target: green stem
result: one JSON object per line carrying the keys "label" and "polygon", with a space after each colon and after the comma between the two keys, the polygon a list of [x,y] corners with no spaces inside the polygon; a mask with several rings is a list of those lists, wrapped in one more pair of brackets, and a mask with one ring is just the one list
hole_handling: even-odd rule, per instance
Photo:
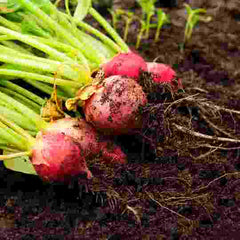
{"label": "green stem", "polygon": [[141,29],[140,32],[137,37],[136,48],[137,50],[139,48],[142,37],[143,33],[145,29]]}
{"label": "green stem", "polygon": [[[40,37],[34,36],[32,37],[39,41],[52,47],[64,52],[68,54],[68,56],[72,58],[74,61],[78,61],[78,63],[82,63],[84,65],[88,67],[89,63],[89,62],[82,53],[82,52],[75,48],[71,46],[60,42],[56,40],[53,41],[52,39],[47,39]],[[76,56],[76,60],[75,58]]]}
{"label": "green stem", "polygon": [[0,155],[0,160],[2,161],[12,159],[23,156],[31,156],[32,152],[33,151],[26,151],[24,152],[17,153],[6,155]]}
{"label": "green stem", "polygon": [[108,33],[115,41],[121,48],[122,52],[129,52],[129,49],[127,45],[122,39],[111,26],[94,8],[90,8],[89,10],[89,14],[91,14],[104,28]]}
{"label": "green stem", "polygon": [[34,137],[33,137],[26,131],[22,128],[18,126],[18,125],[4,117],[4,116],[0,114],[0,121],[6,125],[11,129],[13,130],[20,135],[25,138],[26,138],[29,143],[28,147],[29,146],[30,147],[34,145],[36,141]]}
{"label": "green stem", "polygon": [[15,43],[10,41],[4,41],[0,40],[3,45],[13,50],[16,50],[19,54],[19,52],[23,54],[32,55],[33,57],[33,54],[26,49]]}
{"label": "green stem", "polygon": [[60,98],[61,96],[61,99],[66,100],[69,98],[73,97],[77,94],[75,93],[80,89],[78,88],[63,87],[59,86],[57,89],[57,94]]}
{"label": "green stem", "polygon": [[33,102],[29,99],[10,89],[2,87],[0,87],[0,91],[12,97],[26,106],[33,110],[34,112],[39,113],[41,108],[41,106],[34,102]]}
{"label": "green stem", "polygon": [[137,36],[136,49],[138,49],[139,48],[143,33],[145,31],[146,27],[146,26],[145,22],[138,17],[135,18],[140,22],[141,26],[141,28],[139,34]]}
{"label": "green stem", "polygon": [[163,23],[163,19],[161,19],[158,24],[157,27],[157,31],[156,32],[154,41],[157,42],[159,38],[160,33],[160,29],[162,28]]}
{"label": "green stem", "polygon": [[108,9],[108,10],[112,17],[112,24],[115,31],[117,31],[117,15],[114,10]]}
{"label": "green stem", "polygon": [[33,130],[26,129],[29,134],[34,137],[37,135],[38,131],[37,130],[33,131]]}
{"label": "green stem", "polygon": [[[18,2],[35,15],[42,20],[45,24],[49,26],[51,30],[54,30],[57,34],[59,36],[63,39],[64,39],[70,44],[78,49],[83,52],[83,54],[91,60],[95,62],[96,60],[99,65],[102,61],[98,59],[93,55],[89,54],[90,47],[87,46],[83,44],[79,41],[74,36],[69,33],[71,33],[71,29],[65,29],[45,13],[39,8],[31,2],[30,1],[22,0],[17,0]],[[55,11],[57,14],[57,10],[55,6],[51,4],[50,6],[52,11]]]}
{"label": "green stem", "polygon": [[[45,63],[41,61],[31,60],[33,59],[27,59],[23,57],[20,56],[23,54],[17,54],[17,56],[15,56],[11,52],[8,54],[4,53],[0,53],[0,61],[11,64],[18,65],[32,69],[36,71],[51,73],[53,74],[57,72],[58,74],[63,76],[71,80],[79,81],[82,76],[80,75],[84,74],[86,74],[81,71],[76,71],[78,66],[76,65],[71,66],[67,64],[62,63],[49,60]],[[72,68],[76,66],[76,70]],[[53,62],[50,65],[49,61]],[[42,60],[45,58],[38,58]],[[37,58],[39,57],[35,57],[33,58]],[[81,67],[80,64],[79,67]]]}
{"label": "green stem", "polygon": [[51,56],[52,58],[57,60],[62,61],[72,62],[72,59],[68,57],[64,54],[59,52],[45,44],[41,43],[33,38],[31,36],[22,34],[15,31],[13,31],[4,27],[0,27],[0,32],[16,39],[44,52]]}
{"label": "green stem", "polygon": [[31,54],[20,52],[22,51],[17,50],[12,47],[13,48],[6,46],[0,45],[0,51],[2,54],[4,53],[8,55],[11,55],[9,54],[16,56],[18,58],[22,58],[27,59],[34,60],[38,62],[40,62],[52,64],[59,64],[62,62],[46,59],[48,58],[38,57],[36,56],[30,53]]}
{"label": "green stem", "polygon": [[0,123],[0,129],[1,139],[5,141],[4,142],[19,149],[23,150],[27,150],[26,145],[27,147],[26,139],[21,136],[1,122]]}
{"label": "green stem", "polygon": [[66,11],[69,16],[71,16],[70,10],[69,7],[69,0],[65,0],[65,5]]}
{"label": "green stem", "polygon": [[74,19],[75,23],[80,27],[85,30],[99,38],[102,42],[110,47],[115,51],[118,53],[121,52],[121,48],[113,41],[105,35],[96,29],[86,23],[82,21],[80,21],[76,19]]}
{"label": "green stem", "polygon": [[[53,90],[52,86],[47,85],[48,83],[41,82],[37,81],[33,81],[25,78],[24,81],[28,83],[34,87],[49,95],[50,97],[51,95],[53,91]],[[57,95],[61,97],[63,100],[67,100],[70,97],[72,97],[76,95],[73,93],[68,96],[65,95],[64,92],[60,91],[58,87],[57,90]],[[66,88],[65,86],[64,90]]]}
{"label": "green stem", "polygon": [[29,118],[29,120],[31,120],[36,128],[39,129],[45,128],[47,127],[47,123],[43,120],[42,120],[40,116],[32,110],[27,107],[21,103],[7,95],[1,92],[0,93],[0,100],[2,100],[6,102],[13,108],[18,112],[19,112],[25,116]]}
{"label": "green stem", "polygon": [[[86,41],[82,40],[81,35],[79,37],[79,31],[76,24],[72,18],[68,16],[68,17],[65,15],[57,13],[61,22],[61,23],[65,29],[69,29],[73,37],[74,37],[82,44],[81,51],[84,51],[85,47],[87,50],[87,55],[85,54],[87,58],[99,64],[100,64],[105,61],[105,57],[102,53],[101,50],[97,49],[95,45],[91,43],[91,38],[88,34],[89,40],[90,41]],[[68,18],[70,21],[69,23]]]}
{"label": "green stem", "polygon": [[13,83],[9,81],[0,80],[0,85],[12,90],[24,96],[29,99],[30,99],[41,106],[44,102],[44,100],[40,97],[33,93],[29,91],[24,88],[21,87],[16,84]]}
{"label": "green stem", "polygon": [[192,33],[192,29],[190,28],[192,28],[190,23],[192,22],[193,14],[193,12],[191,12],[188,17],[185,29],[184,40],[184,44],[188,42],[190,38]]}
{"label": "green stem", "polygon": [[[22,114],[12,109],[9,109],[8,106],[4,105],[2,106],[0,105],[0,111],[3,116],[11,121],[15,122],[18,125],[24,129],[37,132],[37,130],[33,123],[27,118]],[[2,102],[0,103],[1,104]]]}
{"label": "green stem", "polygon": [[17,25],[18,24],[12,22],[1,16],[0,17],[0,24],[4,26],[17,32],[21,32],[21,27]]}
{"label": "green stem", "polygon": [[3,35],[1,36],[0,37],[0,41],[6,41],[10,40],[14,40],[16,39],[7,35]]}
{"label": "green stem", "polygon": [[129,28],[130,23],[132,22],[132,18],[127,18],[126,21],[125,29],[124,34],[124,41],[127,41],[127,39]]}
{"label": "green stem", "polygon": [[148,40],[149,36],[150,24],[150,21],[152,14],[147,14],[147,19],[146,32],[146,36],[145,36]]}
{"label": "green stem", "polygon": [[56,85],[73,87],[78,88],[82,87],[85,84],[81,84],[81,83],[68,80],[65,80],[57,78],[50,77],[35,73],[21,71],[17,70],[7,69],[0,69],[0,75],[12,76],[20,78],[28,78],[30,79],[39,81],[53,84],[56,83]]}
{"label": "green stem", "polygon": [[75,34],[81,42],[92,45],[95,52],[101,52],[102,58],[101,63],[107,61],[105,60],[110,59],[117,53],[108,48],[110,47],[104,45],[103,43],[89,35],[77,29]]}
{"label": "green stem", "polygon": [[11,152],[13,152],[17,151],[18,152],[20,150],[24,150],[22,149],[18,149],[16,145],[15,148],[13,145],[12,148],[8,146],[10,145],[8,144],[4,144],[0,143],[0,149]]}

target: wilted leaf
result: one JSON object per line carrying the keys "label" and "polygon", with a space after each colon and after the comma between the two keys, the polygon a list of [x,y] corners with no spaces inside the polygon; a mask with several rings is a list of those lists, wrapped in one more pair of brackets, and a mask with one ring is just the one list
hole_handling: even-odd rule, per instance
{"label": "wilted leaf", "polygon": [[[23,156],[12,159],[2,161],[4,162],[4,166],[8,169],[15,171],[24,173],[29,174],[37,175],[37,174],[28,156]],[[11,154],[11,152],[4,150],[3,154]]]}
{"label": "wilted leaf", "polygon": [[86,100],[88,99],[96,92],[97,88],[95,85],[89,85],[84,87],[77,93],[79,94],[77,94],[80,100]]}

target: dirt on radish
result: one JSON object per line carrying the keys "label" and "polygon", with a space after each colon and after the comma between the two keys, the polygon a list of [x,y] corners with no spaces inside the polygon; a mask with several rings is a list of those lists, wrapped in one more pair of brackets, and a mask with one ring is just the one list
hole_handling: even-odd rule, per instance
{"label": "dirt on radish", "polygon": [[97,129],[102,132],[106,134],[126,134],[131,133],[132,130],[139,128],[141,128],[141,114],[139,114],[140,107],[146,105],[147,101],[146,95],[143,91],[141,86],[133,79],[121,76],[116,75],[105,79],[102,83],[102,87],[101,87],[88,99],[84,103],[83,109],[86,117],[86,121],[90,123]]}

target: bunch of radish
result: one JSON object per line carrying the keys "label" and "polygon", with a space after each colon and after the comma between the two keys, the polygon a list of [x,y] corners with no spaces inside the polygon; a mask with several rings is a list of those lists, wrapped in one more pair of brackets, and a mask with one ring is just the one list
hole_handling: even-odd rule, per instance
{"label": "bunch of radish", "polygon": [[126,156],[119,147],[111,143],[109,148],[109,142],[103,141],[99,141],[99,136],[96,129],[105,134],[111,135],[130,134],[133,130],[141,127],[141,116],[139,109],[147,104],[147,99],[146,94],[138,83],[139,77],[142,71],[148,71],[152,73],[152,80],[157,83],[171,83],[177,74],[167,65],[154,63],[146,63],[140,56],[135,53],[130,52],[125,54],[119,54],[109,62],[102,65],[103,70],[106,78],[100,80],[92,86],[90,94],[84,101],[83,109],[86,121],[82,119],[64,118],[53,122],[46,128],[38,133],[32,152],[32,163],[39,175],[44,179],[55,181],[65,181],[66,178],[81,173],[86,173],[88,179],[93,176],[87,166],[88,158],[101,153],[101,161],[103,164],[112,163],[126,163]]}
{"label": "bunch of radish", "polygon": [[81,100],[84,100],[83,108],[85,115],[86,121],[92,124],[98,130],[106,134],[111,134],[115,135],[132,133],[134,129],[141,128],[141,114],[139,114],[139,109],[147,104],[147,97],[139,83],[139,79],[142,72],[150,72],[152,80],[155,84],[169,84],[175,92],[178,88],[182,87],[180,83],[177,87],[175,83],[176,73],[170,66],[163,64],[151,62],[145,62],[143,58],[136,53],[130,52],[127,53],[120,53],[118,54],[108,62],[101,65],[101,70],[104,73],[105,79],[101,79],[89,88],[90,96],[81,99],[81,91],[77,92]]}
{"label": "bunch of radish", "polygon": [[45,129],[39,132],[36,137],[36,141],[31,150],[31,160],[34,167],[39,176],[48,181],[68,181],[71,177],[82,173],[86,173],[88,179],[92,178],[92,174],[88,168],[88,158],[99,156],[101,164],[116,163],[126,163],[126,156],[119,147],[110,142],[104,141],[100,141],[99,136],[93,127],[80,118],[64,118],[53,122]]}
{"label": "bunch of radish", "polygon": [[[101,140],[99,135],[94,128],[83,119],[79,118],[68,118],[68,117],[49,123],[38,132],[35,138],[30,135],[14,123],[6,119],[0,115],[1,122],[17,132],[13,133],[18,139],[19,144],[15,146],[20,150],[25,152],[15,153],[7,155],[0,155],[1,160],[11,161],[11,158],[14,158],[22,156],[29,156],[31,162],[37,174],[45,181],[50,181],[69,182],[71,178],[85,173],[88,179],[92,179],[92,174],[88,167],[89,160],[93,158],[99,158],[101,164],[117,163],[120,164],[126,163],[126,156],[119,147],[109,140]],[[10,148],[14,148],[16,140]]]}
{"label": "bunch of radish", "polygon": [[[132,134],[134,130],[142,128],[142,118],[139,110],[147,104],[147,96],[139,82],[140,74],[147,71],[151,73],[152,81],[158,84],[167,83],[171,84],[176,76],[175,72],[168,66],[163,64],[145,62],[142,57],[137,54],[132,52],[118,54],[110,61],[101,65],[101,69],[105,76],[101,79],[95,79],[92,83],[82,90],[80,89],[77,94],[84,102],[83,107],[85,118],[73,118],[67,117],[48,123],[41,123],[41,127],[35,138],[27,135],[23,130],[19,131],[20,128],[10,124],[9,126],[26,139],[21,150],[25,150],[24,154],[29,156],[34,169],[41,178],[48,181],[67,181],[73,176],[85,173],[88,179],[92,178],[92,174],[88,167],[88,159],[99,157],[101,163],[105,164],[112,163],[127,163],[126,155],[122,151],[120,147],[116,145],[110,140],[106,141],[100,140],[100,133],[109,135]],[[28,110],[28,117],[35,118],[35,124],[40,123],[40,120]],[[26,106],[22,106],[18,102],[18,109],[25,115]],[[8,156],[1,156],[2,160],[17,156],[13,154]],[[1,119],[4,124],[8,125],[9,121],[5,121],[2,115]],[[7,96],[5,101],[12,104],[12,100],[7,100]]]}
{"label": "bunch of radish", "polygon": [[[84,118],[76,118],[64,117],[61,111],[59,116],[64,118],[47,123],[37,115],[44,100],[18,87],[1,82],[0,97],[0,108],[9,111],[5,114],[0,113],[0,149],[5,148],[11,155],[1,155],[0,159],[5,160],[25,155],[29,156],[34,169],[42,179],[50,181],[68,181],[71,177],[85,172],[88,179],[93,175],[88,167],[88,160],[92,158],[99,158],[103,164],[114,163],[126,163],[126,156],[119,147],[110,140],[100,140],[101,135],[110,135],[131,134],[142,127],[142,117],[139,110],[147,104],[147,94],[140,84],[141,73],[150,72],[151,80],[156,84],[170,84],[174,92],[181,86],[181,82],[176,86],[175,82],[176,74],[172,68],[164,64],[146,62],[140,55],[129,50],[127,45],[107,22],[95,9],[91,7],[91,1],[88,1],[90,5],[83,11],[83,1],[79,1],[73,17],[60,11],[48,0],[43,2],[39,1],[15,0],[21,11],[19,16],[17,10],[10,14],[15,15],[22,18],[22,23],[6,19],[0,29],[6,39],[5,44],[0,45],[1,76],[10,80],[14,78],[20,78],[51,96],[52,89],[48,84],[55,84],[59,86],[58,93],[66,102],[67,109],[77,105],[77,101],[81,100]],[[84,18],[88,13],[94,17],[107,32],[109,36],[107,36],[83,21]],[[95,68],[99,69],[97,76],[92,82],[91,73]],[[23,47],[10,39],[17,39],[29,47]],[[3,93],[14,95],[12,99]],[[36,54],[36,48],[41,54]],[[57,113],[59,108],[54,107]],[[15,153],[20,150],[25,152]],[[15,94],[17,88],[19,92]],[[17,115],[22,117],[18,119]]]}
{"label": "bunch of radish", "polygon": [[[3,160],[5,165],[14,170],[22,171],[22,167],[17,163],[23,161],[23,169],[25,165],[28,170],[24,173],[36,174],[46,181],[53,181],[68,182],[73,176],[77,176],[85,173],[88,179],[92,178],[92,174],[88,167],[90,162],[95,159],[102,164],[121,164],[126,163],[126,156],[122,151],[120,147],[114,144],[112,140],[108,138],[102,138],[93,126],[88,123],[82,118],[74,118],[67,116],[60,119],[47,122],[42,119],[36,112],[26,105],[7,95],[0,91],[0,106],[5,112],[0,114],[0,148],[4,150],[6,155],[0,155],[0,160]],[[26,96],[29,91],[13,84],[17,90],[21,90]],[[30,160],[30,168],[21,158],[28,156]],[[32,98],[36,95],[32,93]]]}

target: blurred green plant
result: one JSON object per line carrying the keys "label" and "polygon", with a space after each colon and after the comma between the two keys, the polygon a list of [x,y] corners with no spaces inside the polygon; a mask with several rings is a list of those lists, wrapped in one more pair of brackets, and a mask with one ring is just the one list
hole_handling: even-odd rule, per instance
{"label": "blurred green plant", "polygon": [[[112,17],[112,24],[115,30],[117,30],[117,24],[119,20],[120,20],[122,16],[125,20],[126,24],[125,23],[124,36],[123,38],[125,42],[127,39],[130,24],[135,20],[137,20],[140,24],[140,29],[138,34],[137,37],[136,45],[135,46],[137,50],[140,46],[141,40],[149,38],[149,29],[154,28],[156,28],[155,40],[153,41],[157,42],[160,34],[160,31],[163,25],[166,24],[170,23],[170,20],[169,15],[165,14],[162,9],[158,8],[157,9],[154,8],[153,14],[156,9],[157,16],[156,21],[156,23],[151,23],[150,20],[152,20],[148,17],[147,18],[143,17],[141,18],[134,14],[132,11],[120,9],[116,9],[115,11],[111,9],[108,9]],[[146,32],[145,36],[144,37],[144,32]],[[154,16],[149,14],[148,16],[150,16]],[[155,0],[152,2],[153,3]]]}
{"label": "blurred green plant", "polygon": [[144,21],[140,19],[139,19],[141,26],[140,30],[137,36],[137,40],[135,48],[136,47],[137,50],[139,48],[140,44],[143,34],[146,29],[146,25],[145,21]]}
{"label": "blurred green plant", "polygon": [[186,24],[185,28],[184,37],[183,45],[185,45],[191,38],[193,29],[198,22],[200,21],[204,22],[208,22],[212,20],[212,17],[210,16],[203,16],[199,14],[204,14],[206,13],[206,9],[200,8],[196,9],[192,9],[189,4],[184,4],[185,8],[186,8],[187,14],[188,15]]}
{"label": "blurred green plant", "polygon": [[165,14],[161,8],[157,8],[157,28],[154,41],[157,42],[159,38],[160,32],[161,29],[164,24],[166,24],[170,23],[170,20],[169,15]]}
{"label": "blurred green plant", "polygon": [[119,19],[119,15],[116,13],[117,12],[111,9],[108,9],[108,10],[112,17],[112,24],[114,29],[117,30],[117,22]]}
{"label": "blurred green plant", "polygon": [[142,17],[146,24],[146,31],[145,38],[149,39],[149,33],[151,17],[154,15],[155,11],[155,5],[154,5],[156,1],[157,0],[137,0],[138,3],[142,9]]}
{"label": "blurred green plant", "polygon": [[119,17],[123,17],[125,21],[125,25],[124,34],[123,40],[126,41],[127,39],[130,24],[131,24],[135,17],[133,12],[128,10],[118,9],[117,9],[114,11],[110,9],[108,9],[108,10],[112,16],[112,21],[114,29],[116,30],[117,26],[117,21],[121,18]]}

